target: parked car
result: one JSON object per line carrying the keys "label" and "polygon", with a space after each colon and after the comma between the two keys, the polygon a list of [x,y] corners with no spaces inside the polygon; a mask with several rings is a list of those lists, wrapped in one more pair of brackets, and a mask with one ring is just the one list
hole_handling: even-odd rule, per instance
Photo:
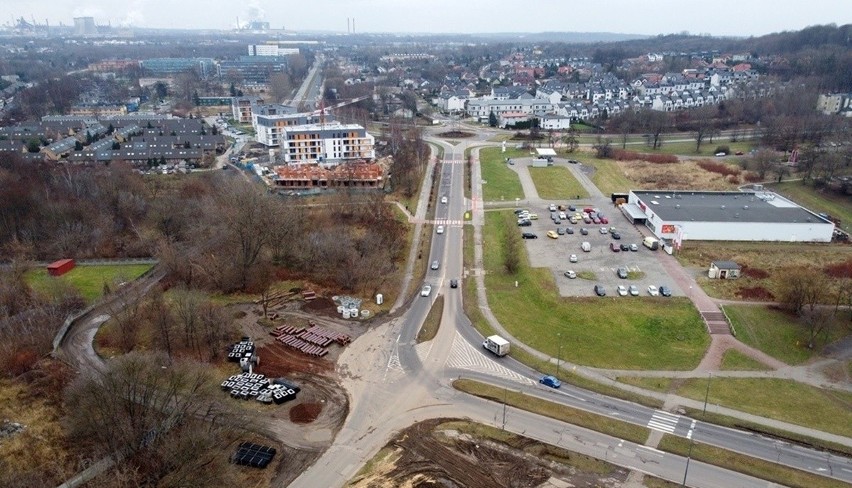
{"label": "parked car", "polygon": [[427,285],[424,285],[421,291],[421,296],[426,297],[430,295],[432,289],[431,285],[425,284]]}
{"label": "parked car", "polygon": [[610,244],[610,250],[613,252],[620,252],[620,248],[616,243],[612,242]]}
{"label": "parked car", "polygon": [[606,227],[601,227],[600,229],[600,233],[603,234],[607,234],[608,232],[608,228]]}
{"label": "parked car", "polygon": [[625,252],[630,250],[630,247],[626,244],[622,243],[621,245],[620,243],[620,249]]}
{"label": "parked car", "polygon": [[742,156],[744,153],[741,151],[737,151],[736,150],[735,155],[740,156]]}
{"label": "parked car", "polygon": [[568,208],[569,211],[574,212],[576,211],[576,207],[573,205],[569,205]]}
{"label": "parked car", "polygon": [[617,292],[619,296],[627,296],[628,292],[626,287],[623,285],[618,285],[617,288]]}
{"label": "parked car", "polygon": [[557,207],[555,204],[551,203],[548,208],[550,212],[555,212],[557,211]]}
{"label": "parked car", "polygon": [[614,233],[611,233],[611,237],[616,240],[620,240],[621,238],[621,237],[620,233],[616,232],[612,232]]}
{"label": "parked car", "polygon": [[601,224],[603,224],[605,225],[609,223],[608,219],[605,217],[600,217]]}
{"label": "parked car", "polygon": [[600,219],[596,217],[592,219],[592,220],[594,224],[600,224],[602,223]]}
{"label": "parked car", "polygon": [[436,270],[439,269],[439,261],[435,260],[431,263],[431,268],[432,270]]}
{"label": "parked car", "polygon": [[577,263],[578,262],[578,258],[576,254],[571,254],[569,257],[569,262],[573,263]]}
{"label": "parked car", "polygon": [[580,231],[582,235],[588,235],[588,229],[584,228],[581,228]]}
{"label": "parked car", "polygon": [[527,212],[528,214],[528,211],[524,209],[515,209],[514,212],[517,216],[518,215],[522,213]]}
{"label": "parked car", "polygon": [[617,269],[616,273],[618,277],[622,279],[626,279],[628,276],[628,271],[626,267],[622,266],[618,268]]}
{"label": "parked car", "polygon": [[550,238],[555,239],[559,238],[558,237],[558,235],[556,231],[551,230],[549,231],[548,231],[546,235]]}
{"label": "parked car", "polygon": [[654,296],[658,296],[659,294],[658,288],[656,286],[652,285],[651,284],[648,288],[648,291],[649,295]]}
{"label": "parked car", "polygon": [[546,386],[557,389],[561,386],[561,381],[553,376],[548,375],[540,378],[540,383]]}
{"label": "parked car", "polygon": [[564,272],[564,276],[570,279],[574,279],[577,277],[576,272],[572,270],[567,270],[569,271]]}
{"label": "parked car", "polygon": [[659,294],[665,297],[669,297],[673,294],[672,293],[670,288],[662,284],[659,288]]}
{"label": "parked car", "polygon": [[633,243],[631,243],[629,247],[631,252],[637,252],[639,248],[637,244]]}
{"label": "parked car", "polygon": [[639,290],[637,285],[630,285],[629,288],[629,292],[631,296],[638,296],[639,294]]}
{"label": "parked car", "polygon": [[591,224],[592,222],[591,218],[587,216],[588,217],[584,217],[583,220],[585,224]]}
{"label": "parked car", "polygon": [[523,232],[522,234],[522,238],[525,239],[537,239],[538,236],[534,233],[528,232]]}
{"label": "parked car", "polygon": [[454,278],[450,280],[450,287],[453,288],[457,288],[458,286],[458,280]]}
{"label": "parked car", "polygon": [[565,230],[566,234],[574,234],[574,229],[571,227],[567,227]]}
{"label": "parked car", "polygon": [[522,219],[518,221],[518,226],[524,227],[529,226],[533,225],[532,224],[530,220]]}
{"label": "parked car", "polygon": [[599,284],[598,284],[594,286],[594,291],[597,296],[602,297],[606,295],[606,291],[604,286]]}
{"label": "parked car", "polygon": [[561,220],[557,218],[557,219],[554,220],[554,224],[557,225],[561,225]]}
{"label": "parked car", "polygon": [[531,220],[537,220],[539,218],[537,214],[529,214],[528,218]]}

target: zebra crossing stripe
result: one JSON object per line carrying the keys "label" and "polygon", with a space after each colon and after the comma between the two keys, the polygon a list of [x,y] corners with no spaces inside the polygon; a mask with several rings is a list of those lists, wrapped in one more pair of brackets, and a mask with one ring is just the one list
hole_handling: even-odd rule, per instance
{"label": "zebra crossing stripe", "polygon": [[656,410],[647,424],[648,427],[655,430],[669,433],[673,433],[676,428],[680,418],[680,416],[671,414],[661,410]]}

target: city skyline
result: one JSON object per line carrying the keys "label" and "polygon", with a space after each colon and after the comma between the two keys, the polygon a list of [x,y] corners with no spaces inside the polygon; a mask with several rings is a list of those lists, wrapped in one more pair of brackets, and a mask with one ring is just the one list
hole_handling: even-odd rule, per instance
{"label": "city skyline", "polygon": [[294,31],[315,31],[371,33],[415,33],[458,34],[567,32],[604,32],[626,34],[653,35],[685,32],[718,36],[748,37],[830,23],[841,25],[852,23],[852,3],[833,0],[812,0],[804,10],[799,3],[791,0],[753,1],[717,0],[711,4],[692,1],[656,0],[638,9],[632,0],[610,0],[606,2],[574,4],[557,0],[537,0],[531,9],[515,2],[503,0],[456,2],[449,0],[436,0],[426,3],[412,3],[395,0],[317,0],[309,4],[255,0],[238,3],[225,0],[187,0],[178,3],[165,0],[131,0],[118,7],[110,0],[52,0],[7,0],[7,17],[1,21],[7,24],[21,17],[41,23],[72,25],[74,17],[94,17],[96,24],[148,28],[197,29],[234,29],[239,21],[243,26],[252,21],[269,22],[270,28]]}

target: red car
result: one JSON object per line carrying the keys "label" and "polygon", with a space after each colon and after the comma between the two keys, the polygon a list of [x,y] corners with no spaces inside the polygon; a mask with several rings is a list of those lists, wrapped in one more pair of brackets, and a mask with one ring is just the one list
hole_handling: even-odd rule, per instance
{"label": "red car", "polygon": [[608,219],[604,217],[601,217],[600,219],[600,223],[605,225],[609,223]]}
{"label": "red car", "polygon": [[620,246],[617,244],[613,242],[610,243],[610,248],[612,252],[620,252]]}

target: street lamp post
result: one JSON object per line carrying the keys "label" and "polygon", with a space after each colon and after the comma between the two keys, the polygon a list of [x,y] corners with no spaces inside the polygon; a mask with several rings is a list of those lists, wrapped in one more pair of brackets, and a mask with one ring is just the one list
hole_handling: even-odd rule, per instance
{"label": "street lamp post", "polygon": [[[694,444],[694,435],[690,440],[690,444],[684,475],[681,487],[685,487],[686,485],[687,477],[688,473],[688,469],[690,462],[692,449]],[[712,375],[711,373],[708,373],[708,379],[707,388],[706,388],[704,405],[702,415],[702,422],[706,416],[706,412],[709,396],[710,382]]]}
{"label": "street lamp post", "polygon": [[558,351],[557,361],[556,376],[558,377],[559,372],[561,363],[561,333],[557,333]]}

